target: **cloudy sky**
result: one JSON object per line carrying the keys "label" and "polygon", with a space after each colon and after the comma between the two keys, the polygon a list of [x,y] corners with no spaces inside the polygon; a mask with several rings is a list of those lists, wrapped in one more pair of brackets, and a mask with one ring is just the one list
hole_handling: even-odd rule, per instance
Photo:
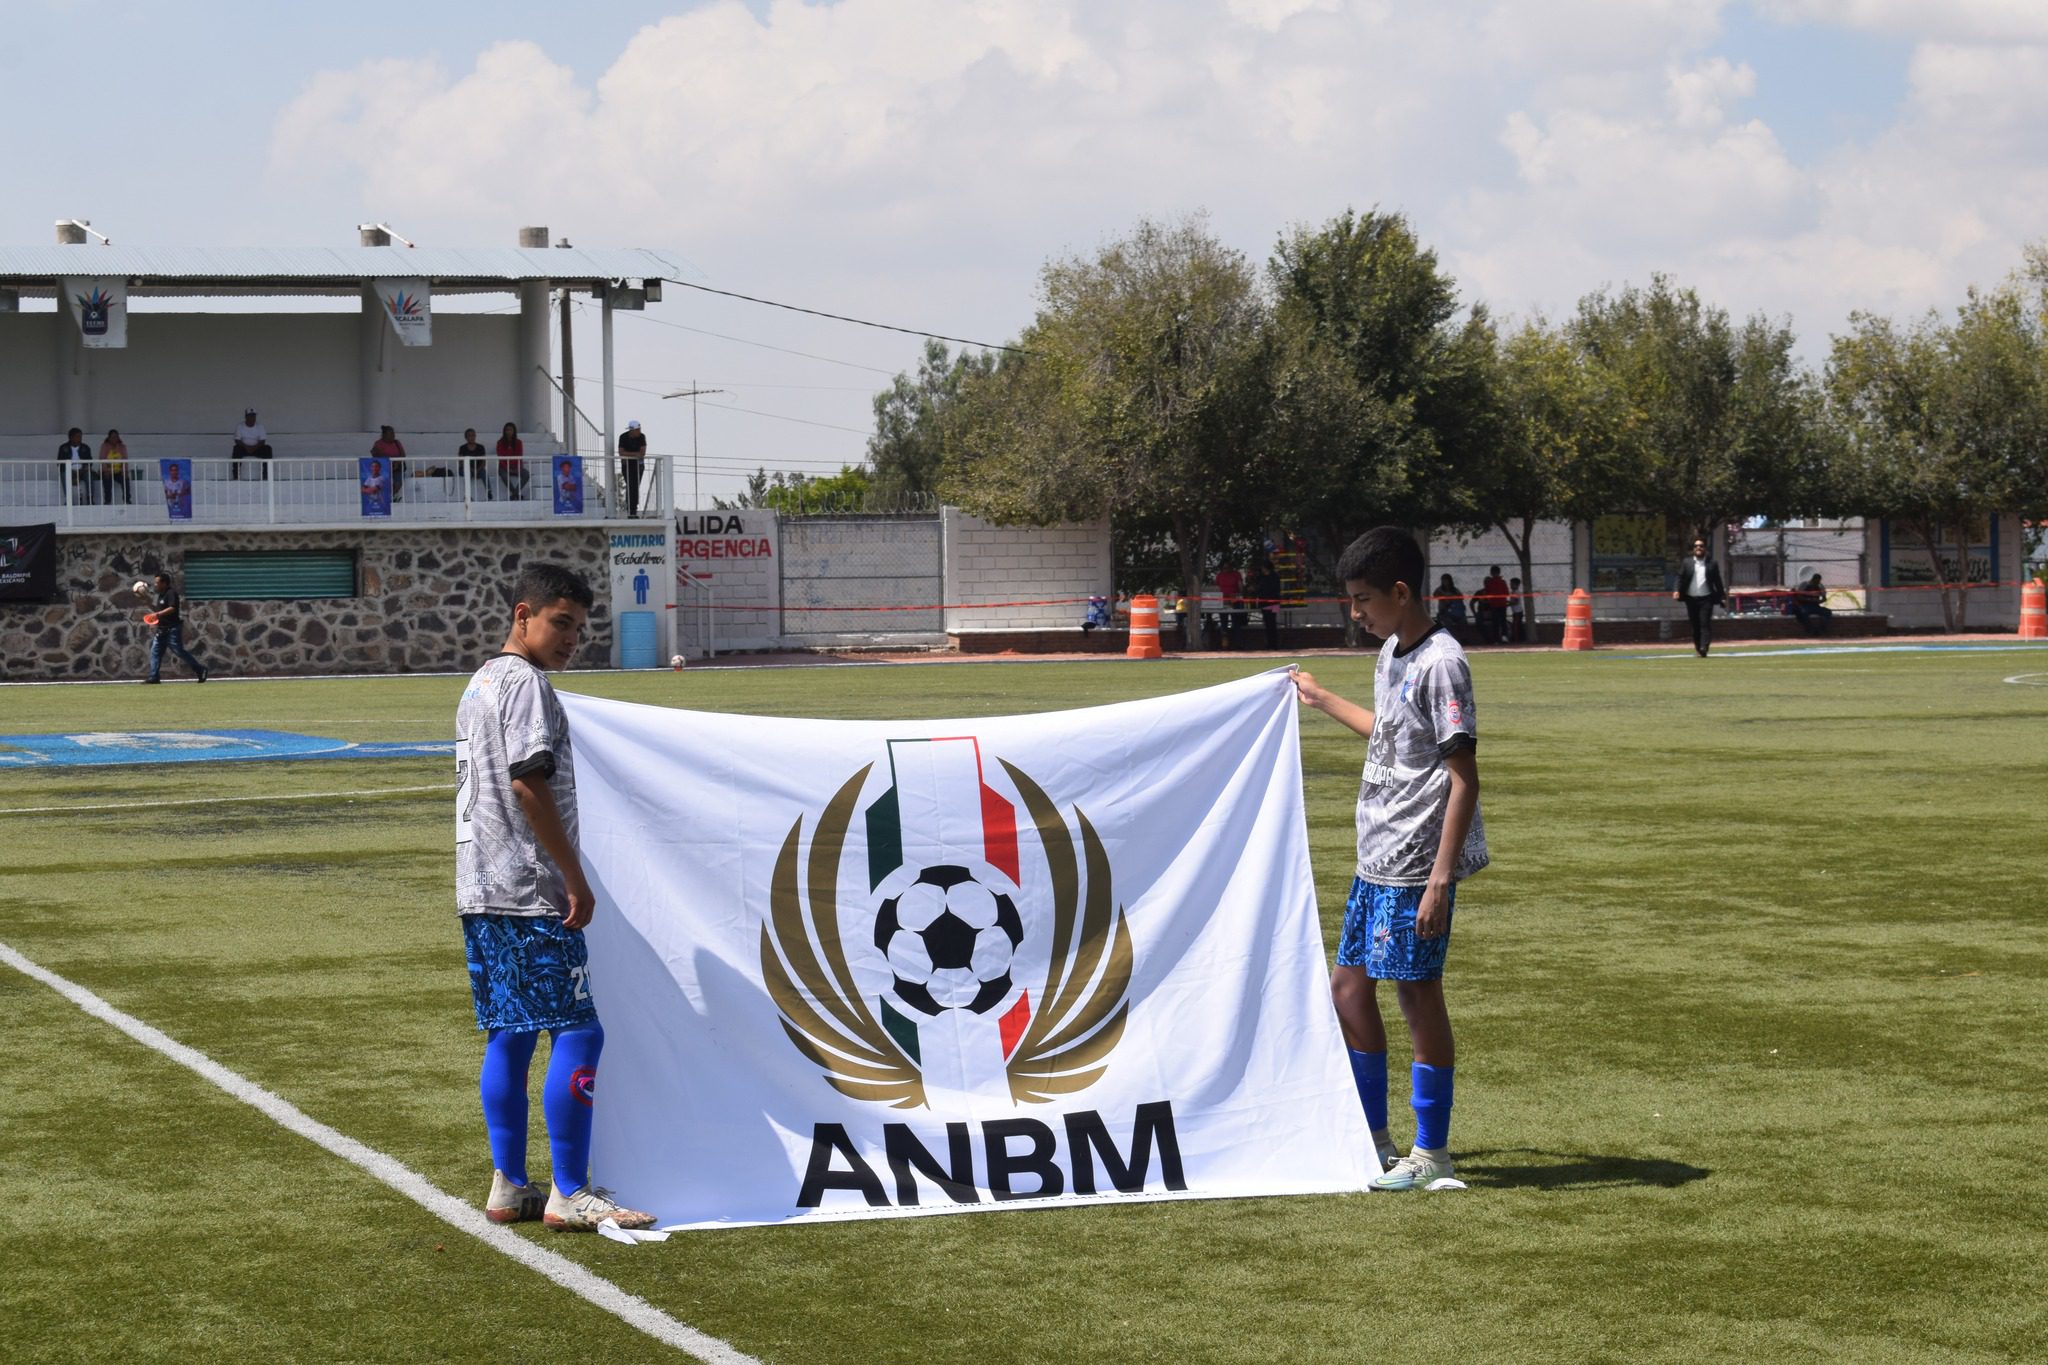
{"label": "cloudy sky", "polygon": [[[671,247],[710,285],[990,342],[1010,339],[1033,313],[1037,269],[1048,256],[1089,250],[1143,216],[1205,211],[1219,236],[1261,261],[1283,227],[1373,205],[1406,213],[1472,298],[1507,314],[1566,313],[1583,292],[1668,272],[1733,311],[1788,315],[1816,359],[1853,309],[1913,314],[2004,276],[2048,223],[2048,4],[2030,0],[900,0],[604,1],[576,12],[534,0],[367,0],[323,6],[135,0],[0,0],[0,161],[8,167],[0,242],[48,242],[53,218],[75,214],[132,244],[351,243],[355,223],[383,218],[422,243],[511,245],[518,225],[543,223],[581,245]],[[873,391],[917,357],[917,340],[671,289],[666,303],[618,323],[623,416],[645,420],[657,450],[690,453],[688,404],[657,396],[691,381],[726,392],[701,400],[700,445],[706,497],[754,465],[820,471],[861,458]]]}

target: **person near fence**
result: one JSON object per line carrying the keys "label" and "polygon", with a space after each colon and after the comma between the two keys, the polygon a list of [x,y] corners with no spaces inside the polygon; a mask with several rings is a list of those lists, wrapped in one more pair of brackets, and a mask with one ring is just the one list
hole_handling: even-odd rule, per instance
{"label": "person near fence", "polygon": [[[514,583],[511,626],[501,651],[473,674],[459,702],[456,719],[456,895],[478,1028],[486,1034],[479,1089],[494,1170],[484,1215],[495,1224],[539,1219],[557,1229],[593,1232],[607,1217],[624,1229],[650,1227],[653,1215],[622,1207],[589,1178],[597,1069],[604,1039],[592,986],[583,931],[599,906],[580,859],[572,731],[546,673],[573,661],[595,597],[582,575],[556,564],[528,564]],[[544,1193],[528,1180],[529,1067],[543,1031],[552,1039],[541,1097],[552,1159],[552,1185]]]}
{"label": "person near fence", "polygon": [[624,489],[627,515],[632,518],[638,515],[640,488],[647,442],[640,420],[630,420],[626,432],[619,437],[617,446]]}
{"label": "person near fence", "polygon": [[149,656],[149,671],[144,683],[159,684],[162,659],[166,649],[181,660],[194,672],[197,683],[205,683],[211,673],[187,648],[183,641],[181,597],[168,574],[160,572],[154,575],[155,593],[152,610],[155,620]]}
{"label": "person near fence", "polygon": [[1834,613],[1825,603],[1827,592],[1820,573],[1816,572],[1795,591],[1789,605],[1789,611],[1807,633],[1815,635],[1825,634]]}
{"label": "person near fence", "polygon": [[500,477],[509,498],[517,500],[525,497],[530,475],[524,464],[524,448],[515,423],[509,421],[504,424],[495,449]]}
{"label": "person near fence", "polygon": [[98,449],[99,475],[102,499],[111,505],[113,486],[118,483],[122,491],[122,502],[133,503],[127,464],[128,451],[118,429],[110,429]]}
{"label": "person near fence", "polygon": [[473,495],[489,499],[495,497],[485,461],[486,451],[477,438],[477,431],[473,428],[467,428],[463,434],[463,442],[457,451],[458,465],[463,477],[467,479]]}
{"label": "person near fence", "polygon": [[1708,554],[1707,541],[1696,538],[1692,544],[1692,556],[1679,567],[1674,597],[1683,603],[1690,619],[1694,647],[1699,657],[1707,657],[1711,646],[1711,612],[1725,598],[1726,593],[1720,569]]}
{"label": "person near fence", "polygon": [[1434,618],[1436,624],[1446,630],[1455,638],[1459,638],[1467,622],[1467,608],[1465,598],[1450,574],[1446,572],[1441,575],[1434,596],[1438,603]]}
{"label": "person near fence", "polygon": [[388,424],[381,426],[379,438],[372,444],[369,453],[372,457],[380,458],[388,462],[393,501],[403,501],[403,487],[406,474],[406,453],[403,443],[396,436],[394,427]]}
{"label": "person near fence", "polygon": [[269,479],[269,465],[274,453],[267,439],[267,430],[259,420],[257,410],[252,407],[245,410],[242,423],[237,427],[231,454],[231,479],[239,480],[243,461],[249,459],[258,460],[262,479]]}
{"label": "person near fence", "polygon": [[1242,637],[1248,617],[1243,604],[1243,576],[1233,563],[1226,561],[1216,575],[1217,589],[1222,600],[1220,614],[1223,625],[1220,642],[1221,648],[1233,650],[1242,647]]}
{"label": "person near fence", "polygon": [[1510,623],[1509,638],[1512,643],[1525,643],[1527,638],[1525,614],[1526,603],[1520,576],[1509,578],[1510,604]]}
{"label": "person near fence", "polygon": [[1279,574],[1271,558],[1262,554],[1255,563],[1250,581],[1249,591],[1260,612],[1266,649],[1278,650],[1281,598],[1281,582]]}
{"label": "person near fence", "polygon": [[92,448],[84,442],[82,428],[71,427],[65,442],[58,448],[57,461],[70,464],[69,476],[74,504],[87,504],[92,503],[94,462]]}
{"label": "person near fence", "polygon": [[1493,564],[1475,597],[1479,642],[1490,644],[1504,643],[1507,639],[1508,609],[1510,594],[1509,585],[1501,576],[1501,566]]}

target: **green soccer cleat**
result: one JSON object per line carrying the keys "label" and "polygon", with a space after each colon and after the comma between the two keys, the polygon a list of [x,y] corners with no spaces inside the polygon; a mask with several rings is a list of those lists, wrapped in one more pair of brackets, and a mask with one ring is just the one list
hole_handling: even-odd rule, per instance
{"label": "green soccer cleat", "polygon": [[592,1183],[566,1196],[551,1187],[543,1215],[544,1225],[558,1230],[595,1231],[599,1223],[610,1218],[621,1230],[638,1230],[652,1227],[656,1220],[651,1213],[624,1208],[612,1198],[611,1192]]}
{"label": "green soccer cleat", "polygon": [[1369,1187],[1373,1191],[1400,1192],[1428,1188],[1434,1181],[1451,1179],[1454,1169],[1446,1149],[1434,1152],[1416,1146],[1407,1156],[1399,1159],[1379,1177],[1370,1182]]}
{"label": "green soccer cleat", "polygon": [[510,1223],[536,1220],[542,1216],[547,1201],[543,1192],[531,1186],[513,1183],[502,1171],[494,1170],[491,1191],[484,1210],[487,1219],[495,1223]]}

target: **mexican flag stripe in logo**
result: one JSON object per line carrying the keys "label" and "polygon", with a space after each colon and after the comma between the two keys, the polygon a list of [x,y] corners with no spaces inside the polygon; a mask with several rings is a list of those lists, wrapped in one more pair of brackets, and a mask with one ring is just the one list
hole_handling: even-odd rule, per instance
{"label": "mexican flag stripe in logo", "polygon": [[1283,672],[1165,698],[1078,711],[962,722],[834,722],[698,714],[563,694],[575,741],[583,852],[601,907],[589,931],[591,986],[608,1033],[595,1124],[596,1177],[673,1226],[714,1226],[1149,1198],[1241,1196],[1359,1189],[1372,1172],[1369,1145],[1333,1016],[1306,841],[1293,688]]}

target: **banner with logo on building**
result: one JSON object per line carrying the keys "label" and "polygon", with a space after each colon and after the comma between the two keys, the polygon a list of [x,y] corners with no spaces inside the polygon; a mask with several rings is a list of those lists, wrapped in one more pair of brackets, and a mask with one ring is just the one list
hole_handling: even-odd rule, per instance
{"label": "banner with logo on building", "polygon": [[163,458],[159,460],[161,482],[169,519],[175,521],[188,521],[192,519],[193,505],[192,462],[188,459]]}
{"label": "banner with logo on building", "polygon": [[551,481],[553,489],[553,510],[556,515],[582,515],[584,508],[583,462],[581,456],[557,455],[551,460]]}
{"label": "banner with logo on building", "polygon": [[588,932],[591,985],[608,1035],[595,1115],[595,1176],[670,1226],[706,1227],[1166,1198],[1232,1197],[1358,1190],[1377,1171],[1333,1012],[1306,842],[1294,688],[1284,670],[1192,693],[1078,711],[969,721],[842,722],[692,713],[567,694],[584,857],[601,907]]}
{"label": "banner with logo on building", "polygon": [[429,282],[423,278],[381,278],[374,281],[374,287],[386,316],[401,343],[406,346],[431,346],[431,290]]}
{"label": "banner with logo on building", "polygon": [[389,461],[379,456],[359,456],[359,479],[361,506],[361,515],[365,517],[387,517],[391,514],[392,495]]}
{"label": "banner with logo on building", "polygon": [[0,527],[0,600],[46,602],[54,600],[57,594],[57,534],[54,522],[23,526]]}
{"label": "banner with logo on building", "polygon": [[66,277],[59,281],[71,315],[81,333],[83,347],[90,349],[126,348],[127,304],[127,280],[123,277]]}

